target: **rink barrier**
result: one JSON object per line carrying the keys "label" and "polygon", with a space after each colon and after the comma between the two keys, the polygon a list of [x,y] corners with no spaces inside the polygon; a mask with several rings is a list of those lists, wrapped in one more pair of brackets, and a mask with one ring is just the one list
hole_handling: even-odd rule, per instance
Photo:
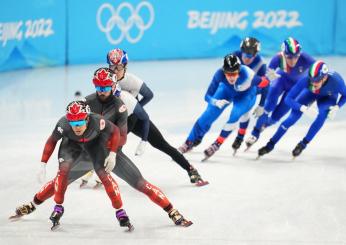
{"label": "rink barrier", "polygon": [[155,0],[130,0],[126,1],[104,0],[87,1],[83,0],[64,1],[54,0],[47,1],[29,0],[20,0],[16,1],[4,0],[4,10],[0,18],[0,71],[22,68],[67,64],[105,63],[105,53],[116,46],[128,51],[131,60],[177,59],[219,57],[238,48],[241,40],[244,36],[255,36],[262,42],[261,53],[268,56],[278,52],[282,41],[289,36],[297,38],[305,51],[313,55],[346,54],[346,33],[345,28],[346,18],[343,14],[346,9],[346,3],[342,0],[331,0],[325,5],[325,1],[317,0],[312,4],[304,4],[299,0],[284,1],[270,0],[259,1],[247,0],[240,1],[228,0],[201,1],[197,0],[171,2]]}

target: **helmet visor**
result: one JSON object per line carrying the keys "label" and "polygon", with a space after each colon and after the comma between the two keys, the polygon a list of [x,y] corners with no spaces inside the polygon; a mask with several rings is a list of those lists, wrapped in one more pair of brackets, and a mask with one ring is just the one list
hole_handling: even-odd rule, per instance
{"label": "helmet visor", "polygon": [[117,64],[119,65],[109,65],[109,69],[113,71],[113,72],[117,71],[121,71],[125,69],[125,65],[121,64]]}
{"label": "helmet visor", "polygon": [[296,53],[298,54],[285,54],[285,58],[287,59],[291,59],[289,60],[294,59],[295,59],[299,58],[300,54],[301,53]]}
{"label": "helmet visor", "polygon": [[69,121],[70,126],[73,127],[78,127],[86,125],[86,120],[79,120],[77,121]]}
{"label": "helmet visor", "polygon": [[112,87],[110,86],[95,86],[97,92],[108,92],[112,90]]}
{"label": "helmet visor", "polygon": [[310,77],[310,82],[313,83],[320,83],[326,75],[324,75],[326,74],[314,77]]}
{"label": "helmet visor", "polygon": [[250,59],[254,57],[255,55],[251,53],[242,52],[242,56],[245,58]]}
{"label": "helmet visor", "polygon": [[225,76],[228,77],[236,77],[240,74],[239,73],[238,71],[232,72],[230,72],[224,71]]}

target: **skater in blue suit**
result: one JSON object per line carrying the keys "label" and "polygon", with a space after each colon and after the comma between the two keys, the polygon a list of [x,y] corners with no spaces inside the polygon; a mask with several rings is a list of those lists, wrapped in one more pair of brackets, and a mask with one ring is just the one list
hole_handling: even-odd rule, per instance
{"label": "skater in blue suit", "polygon": [[[263,59],[259,53],[260,49],[260,42],[255,38],[251,37],[247,37],[242,40],[240,46],[240,50],[233,52],[239,59],[242,64],[247,66],[253,70],[257,76],[264,76],[266,72],[266,65],[263,60]],[[214,95],[220,83],[226,81],[222,75],[220,77],[221,72],[218,70],[214,76],[207,90],[205,97],[206,102],[211,105],[216,106],[211,99]],[[238,149],[243,141],[244,136],[249,123],[249,118],[243,118],[239,122],[239,128],[237,137],[232,145],[233,149]],[[179,149],[180,152],[184,153],[192,149],[193,146],[197,146],[202,140],[203,136],[195,138],[191,137],[186,140],[186,141]],[[260,101],[254,112],[255,116],[259,117],[263,112],[264,103],[267,92],[267,87],[264,89],[258,88],[257,93],[261,95]],[[221,102],[220,100],[219,105],[224,109],[230,104],[225,101]],[[195,130],[198,130],[197,125],[195,125]]]}
{"label": "skater in blue suit", "polygon": [[[240,46],[240,50],[233,52],[240,60],[242,64],[247,66],[253,70],[255,74],[261,77],[266,75],[266,65],[261,55],[259,54],[260,50],[260,42],[256,38],[252,37],[247,37],[242,40]],[[250,117],[243,117],[239,122],[239,126],[238,133],[232,145],[232,147],[235,151],[239,149],[243,141],[248,125],[249,125]],[[259,103],[256,107],[253,113],[256,119],[257,118],[262,115],[264,111],[264,104],[268,89],[268,86],[263,89],[257,88],[257,95],[261,95]]]}
{"label": "skater in blue suit", "polygon": [[[290,37],[284,41],[282,45],[282,51],[272,58],[267,69],[267,73],[266,75],[271,81],[271,82],[264,106],[264,112],[258,119],[250,137],[245,141],[248,148],[252,146],[257,141],[260,136],[261,130],[279,121],[291,108],[284,102],[287,95],[291,88],[295,85],[298,80],[307,74],[308,70],[315,60],[310,56],[302,51],[299,42],[291,37]],[[279,102],[280,95],[281,97]]]}
{"label": "skater in blue suit", "polygon": [[218,70],[213,77],[213,81],[218,81],[218,86],[215,93],[211,96],[207,93],[205,98],[208,103],[208,107],[207,108],[194,125],[186,141],[183,146],[179,148],[182,152],[186,152],[192,149],[195,145],[199,143],[210,128],[212,124],[224,110],[227,104],[233,102],[233,107],[230,118],[224,129],[230,131],[244,114],[248,113],[255,103],[256,99],[257,87],[262,88],[268,86],[269,82],[266,78],[257,76],[249,67],[242,65],[238,57],[232,53],[224,57],[224,66]]}
{"label": "skater in blue suit", "polygon": [[[309,106],[315,101],[317,102],[318,110],[318,114],[305,136],[297,145],[292,152],[293,157],[299,156],[301,153],[311,141],[323,126],[327,118],[333,119],[338,109],[344,105],[346,101],[346,88],[345,83],[341,76],[336,72],[329,72],[326,64],[321,61],[316,61],[311,67],[308,74],[297,83],[291,90],[285,98],[285,102],[292,110],[287,119],[283,121],[274,135],[267,144],[258,150],[258,155],[262,156],[272,151],[277,142],[279,141],[289,128],[297,122],[304,112],[307,112]],[[341,95],[339,99],[337,98]]]}

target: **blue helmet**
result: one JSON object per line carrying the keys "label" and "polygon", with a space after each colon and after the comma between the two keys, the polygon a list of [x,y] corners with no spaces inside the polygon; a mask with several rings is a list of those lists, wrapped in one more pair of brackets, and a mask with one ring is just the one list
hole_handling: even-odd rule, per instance
{"label": "blue helmet", "polygon": [[283,53],[287,55],[296,55],[300,54],[301,51],[301,47],[298,41],[291,37],[289,37],[283,42],[281,48]]}
{"label": "blue helmet", "polygon": [[322,78],[328,74],[328,68],[326,64],[322,61],[315,61],[311,66],[309,70],[309,76],[311,81],[314,82],[319,82]]}
{"label": "blue helmet", "polygon": [[107,63],[110,65],[116,65],[121,64],[126,65],[128,62],[128,56],[126,52],[124,50],[117,48],[118,49],[114,49],[108,52],[107,57]]}

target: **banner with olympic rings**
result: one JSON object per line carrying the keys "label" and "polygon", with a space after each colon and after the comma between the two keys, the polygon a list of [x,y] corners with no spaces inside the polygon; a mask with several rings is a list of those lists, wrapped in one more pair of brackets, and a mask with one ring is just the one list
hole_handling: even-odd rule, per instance
{"label": "banner with olympic rings", "polygon": [[261,54],[271,56],[280,50],[280,45],[285,38],[291,36],[299,40],[304,50],[312,55],[325,55],[346,54],[346,27],[346,18],[343,14],[346,10],[345,0],[332,0],[328,2],[317,0],[312,4],[304,4],[299,0],[282,1],[272,0],[253,1],[219,0],[207,1],[193,0],[185,1],[133,0],[118,1],[114,0],[87,0],[59,1],[19,0],[15,1],[3,0],[0,18],[0,71],[51,65],[95,63],[104,63],[107,51],[117,47],[127,50],[131,60],[175,59],[220,57],[239,48],[240,40],[246,36],[253,36],[261,40]]}
{"label": "banner with olympic rings", "polygon": [[[272,55],[279,51],[282,41],[287,37],[292,36],[299,40],[304,50],[314,55],[322,55],[334,53],[334,42],[333,15],[335,10],[334,1],[329,4],[322,4],[322,0],[317,0],[316,4],[309,5],[301,4],[300,0],[283,1],[271,0],[256,1],[250,0],[237,1],[233,0],[221,0],[207,1],[191,0],[187,1],[131,0],[124,1],[104,0],[85,1],[79,0],[69,1],[68,50],[68,63],[87,63],[104,62],[107,51],[117,47],[124,49],[128,52],[130,59],[139,60],[218,57],[238,49],[241,39],[249,35],[257,38],[262,42],[262,55]],[[326,18],[316,18],[316,16],[326,16]]]}

